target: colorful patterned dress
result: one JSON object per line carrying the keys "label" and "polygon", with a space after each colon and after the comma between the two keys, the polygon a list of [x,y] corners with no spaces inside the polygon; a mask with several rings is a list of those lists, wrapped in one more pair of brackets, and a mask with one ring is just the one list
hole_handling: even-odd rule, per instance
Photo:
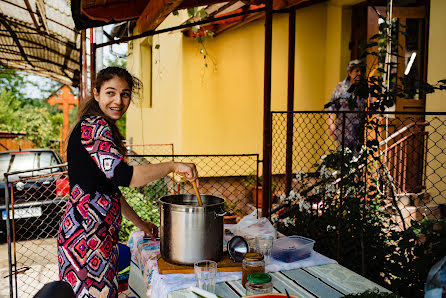
{"label": "colorful patterned dress", "polygon": [[128,186],[133,174],[133,168],[125,163],[114,142],[111,130],[106,120],[98,116],[85,116],[75,127],[70,137],[67,151],[68,171],[70,183],[70,194],[65,213],[60,224],[58,238],[58,258],[60,279],[70,283],[77,297],[117,297],[118,292],[117,288],[118,254],[117,245],[121,222],[120,192],[118,186]]}

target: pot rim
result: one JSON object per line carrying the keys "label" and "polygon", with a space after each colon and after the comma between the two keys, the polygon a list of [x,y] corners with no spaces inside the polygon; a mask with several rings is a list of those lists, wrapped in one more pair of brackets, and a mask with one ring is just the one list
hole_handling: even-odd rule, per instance
{"label": "pot rim", "polygon": [[163,199],[174,197],[190,198],[195,197],[196,199],[196,194],[174,194],[176,195],[171,195],[163,196],[163,197],[159,199],[160,205],[168,205],[173,207],[190,208],[196,208],[203,209],[215,207],[221,207],[222,203],[224,206],[225,199],[222,198],[217,196],[213,195],[202,194],[200,195],[203,201],[207,198],[213,197],[221,200],[222,201],[218,203],[208,204],[204,204],[203,206],[199,206],[197,201],[197,205],[177,204],[179,203],[167,202],[163,201]]}

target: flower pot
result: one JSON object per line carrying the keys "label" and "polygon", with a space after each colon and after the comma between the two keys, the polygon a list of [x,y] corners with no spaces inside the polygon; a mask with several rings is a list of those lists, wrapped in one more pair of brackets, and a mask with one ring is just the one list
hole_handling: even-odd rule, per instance
{"label": "flower pot", "polygon": [[225,216],[224,217],[224,224],[236,224],[237,222],[237,216],[235,215],[227,215]]}

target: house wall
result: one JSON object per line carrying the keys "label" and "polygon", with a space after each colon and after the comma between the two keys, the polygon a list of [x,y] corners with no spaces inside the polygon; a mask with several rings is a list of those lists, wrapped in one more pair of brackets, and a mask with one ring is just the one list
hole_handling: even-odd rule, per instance
{"label": "house wall", "polygon": [[[263,153],[263,98],[264,76],[264,20],[262,19],[222,33],[219,37],[205,38],[204,47],[196,39],[184,37],[178,32],[163,34],[153,38],[152,43],[161,45],[159,50],[152,48],[152,107],[145,100],[141,111],[135,103],[128,111],[127,136],[133,138],[133,143],[174,143],[176,154],[218,154]],[[350,38],[350,25],[351,11],[338,4],[337,0],[296,10],[295,90],[294,110],[322,110],[337,83],[345,77],[345,66],[349,58],[348,42]],[[288,14],[276,14],[273,19],[272,70],[272,111],[285,111],[287,105],[288,41]],[[325,154],[316,143],[321,141],[300,133],[295,135],[295,147],[306,142],[308,151],[302,153],[313,156]],[[326,132],[325,119],[321,118],[311,121],[304,130],[321,136],[323,144],[333,142]],[[136,40],[127,66],[137,75],[145,77],[141,71],[141,50],[137,50],[144,41]],[[281,158],[275,158],[273,167],[276,173],[283,172],[285,157]],[[313,163],[305,164],[305,159],[298,159],[293,171],[310,167]],[[177,17],[169,16],[161,26],[165,27],[180,23]],[[207,54],[206,59],[199,51],[203,48]],[[281,126],[285,129],[285,121]]]}
{"label": "house wall", "polygon": [[[207,38],[204,44],[209,56],[208,67],[204,66],[205,62],[200,51],[201,46],[195,39],[183,38],[183,117],[182,153],[262,153],[263,139],[263,91],[264,49],[264,20],[259,20],[229,31],[214,38]],[[345,77],[345,66],[349,58],[348,45],[351,30],[346,30],[350,22],[351,12],[339,6],[324,3],[297,10],[296,16],[295,87],[295,110],[322,110],[337,83]],[[285,111],[287,106],[288,40],[288,14],[274,15],[273,24],[272,67],[272,111]],[[309,143],[309,155],[316,155],[318,146],[313,146],[318,141],[305,134],[295,135],[295,147],[304,142]],[[325,131],[323,123],[308,123],[308,131],[322,130],[317,132],[327,142],[331,142]],[[273,169],[284,169],[285,156],[274,159]],[[297,170],[305,167],[303,158],[295,166]],[[200,111],[198,118],[195,111]]]}
{"label": "house wall", "polygon": [[[446,78],[446,57],[444,54],[446,46],[446,20],[443,15],[446,10],[446,1],[440,0],[431,0],[429,29],[428,60],[428,75],[427,79],[430,84]],[[427,117],[427,121],[442,128],[435,133],[430,128],[429,143],[432,147],[428,155],[427,179],[427,190],[437,203],[446,203],[445,192],[446,194],[446,181],[441,178],[446,176],[446,170],[444,166],[446,159],[446,154],[443,152],[446,147],[446,141],[443,137],[446,133],[446,126],[444,125],[445,117]],[[434,93],[426,96],[426,111],[431,112],[446,112],[446,91],[438,91]]]}
{"label": "house wall", "polygon": [[[181,69],[183,62],[183,53],[182,44],[183,34],[179,31],[135,40],[129,44],[129,54],[127,66],[130,72],[142,80],[143,86],[142,98],[136,100],[131,104],[127,113],[127,139],[133,138],[133,144],[174,144],[176,153],[180,153],[182,145],[181,139],[182,127],[182,74]],[[187,18],[186,13],[182,12],[179,16],[169,16],[162,24],[159,29],[177,25]],[[135,147],[134,151],[148,154],[140,147]],[[168,149],[164,154],[169,154]],[[158,50],[155,45],[159,45]],[[151,66],[151,75],[149,70]]]}

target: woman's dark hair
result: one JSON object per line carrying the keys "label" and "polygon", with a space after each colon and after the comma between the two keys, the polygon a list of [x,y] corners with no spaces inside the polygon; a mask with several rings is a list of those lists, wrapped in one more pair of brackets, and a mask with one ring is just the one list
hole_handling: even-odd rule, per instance
{"label": "woman's dark hair", "polygon": [[[111,129],[114,141],[119,151],[122,155],[126,155],[126,148],[123,142],[124,138],[113,120],[109,119],[100,108],[98,102],[95,100],[92,89],[92,94],[82,103],[78,110],[77,117],[79,121],[84,116],[101,116],[106,119]],[[136,95],[138,95],[142,87],[142,84],[140,80],[130,74],[126,69],[119,67],[108,67],[99,71],[96,76],[95,82],[95,88],[98,94],[102,86],[105,82],[115,77],[118,77],[126,81],[131,91],[132,98]]]}

